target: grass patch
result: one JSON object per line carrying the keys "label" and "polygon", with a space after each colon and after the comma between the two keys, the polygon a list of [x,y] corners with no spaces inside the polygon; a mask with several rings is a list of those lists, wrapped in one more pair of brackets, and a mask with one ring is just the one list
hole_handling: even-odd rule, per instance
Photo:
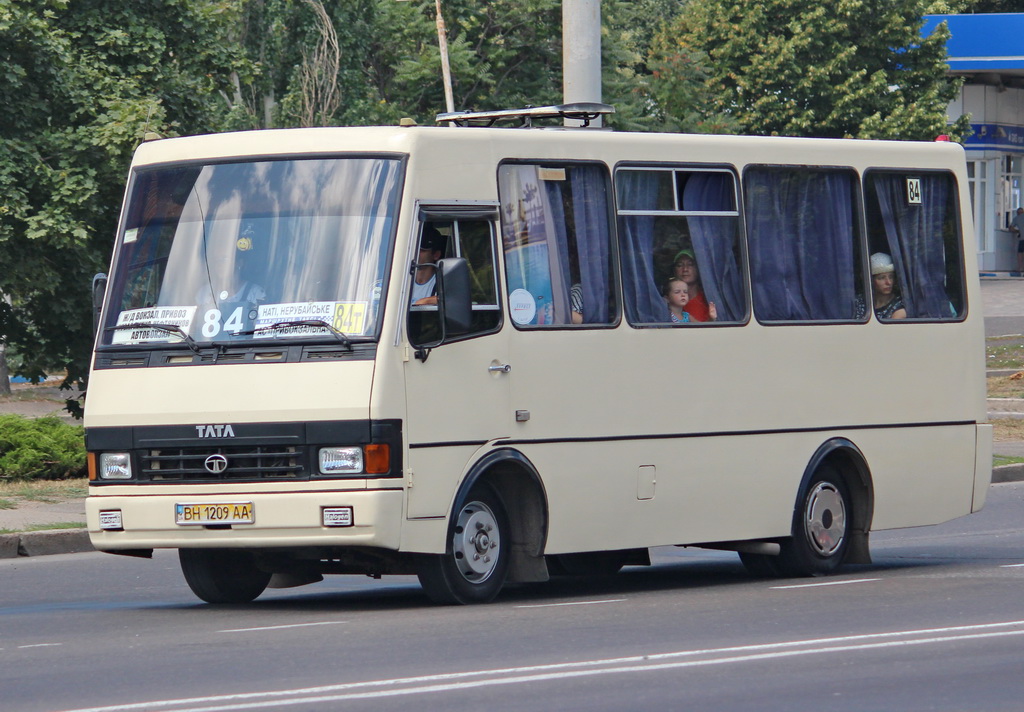
{"label": "grass patch", "polygon": [[[33,501],[49,503],[86,496],[88,489],[88,480],[84,477],[64,480],[10,481],[0,481],[0,503],[6,502],[11,503],[16,507],[19,501]],[[14,507],[0,504],[0,508],[5,508],[9,509]]]}
{"label": "grass patch", "polygon": [[1019,441],[1024,440],[1024,419],[1010,418],[1005,418],[1001,419],[994,419],[990,422],[993,426],[993,438],[996,442]]}
{"label": "grass patch", "polygon": [[1024,369],[1024,338],[1017,336],[1007,336],[1003,337],[994,337],[986,339],[986,364],[988,368]]}
{"label": "grass patch", "polygon": [[85,522],[56,522],[56,523],[32,525],[24,530],[30,532],[57,530],[79,529],[87,527]]}
{"label": "grass patch", "polygon": [[12,390],[11,394],[0,395],[0,403],[33,402],[50,402],[61,405],[65,402],[66,398],[52,388],[35,390],[31,389],[22,389]]}
{"label": "grass patch", "polygon": [[28,532],[34,532],[56,530],[63,530],[82,529],[87,527],[86,522],[60,522],[56,523],[35,525],[19,530],[0,528],[0,534],[20,534]]}
{"label": "grass patch", "polygon": [[1024,398],[1024,378],[1015,380],[1011,380],[1010,376],[995,376],[987,378],[987,393],[989,398]]}
{"label": "grass patch", "polygon": [[995,455],[993,458],[993,467],[1015,464],[1020,464],[1024,463],[1024,457],[1013,457],[1009,456]]}

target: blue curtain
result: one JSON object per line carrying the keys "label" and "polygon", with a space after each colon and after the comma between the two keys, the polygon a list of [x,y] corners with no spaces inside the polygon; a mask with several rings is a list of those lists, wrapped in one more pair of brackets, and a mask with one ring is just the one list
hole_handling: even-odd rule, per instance
{"label": "blue curtain", "polygon": [[920,175],[922,203],[918,205],[908,205],[907,195],[906,174],[873,173],[870,178],[874,189],[900,290],[909,318],[947,318],[956,316],[946,291],[946,269],[945,246],[943,238],[948,209],[951,178],[946,175]]}
{"label": "blue curtain", "polygon": [[790,171],[750,169],[745,176],[746,214],[755,310],[760,318],[766,320],[841,320],[853,318],[855,312],[854,233],[853,208],[856,196],[852,174],[838,171]]}
{"label": "blue curtain", "polygon": [[[623,287],[626,315],[630,323],[664,323],[670,320],[667,306],[659,291],[659,276],[655,274],[653,260],[654,216],[624,216],[622,220],[622,232],[620,236]],[[654,172],[628,170],[617,172],[616,178],[620,204],[632,210],[654,210],[657,206],[658,177]]]}
{"label": "blue curtain", "polygon": [[[715,302],[719,321],[739,321],[746,311],[742,274],[736,258],[735,248],[738,218],[729,217],[691,216],[686,217],[703,289],[708,302]],[[732,175],[725,173],[696,173],[689,176],[683,192],[683,209],[687,211],[735,211],[734,184]]]}
{"label": "blue curtain", "polygon": [[[610,253],[610,235],[607,184],[603,170],[595,165],[570,168],[570,187],[583,299],[583,323],[609,323]],[[564,269],[568,270],[568,254],[563,264]]]}
{"label": "blue curtain", "polygon": [[548,222],[556,234],[548,236],[548,263],[550,272],[551,302],[553,310],[551,323],[560,324],[570,323],[570,292],[571,288],[570,277],[568,242],[562,192],[564,183],[559,181],[543,181],[542,186],[546,196],[545,207],[549,216]]}

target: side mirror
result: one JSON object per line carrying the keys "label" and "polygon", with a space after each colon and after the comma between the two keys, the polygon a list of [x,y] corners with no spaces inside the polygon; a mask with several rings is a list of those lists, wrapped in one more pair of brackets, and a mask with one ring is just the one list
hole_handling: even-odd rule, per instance
{"label": "side mirror", "polygon": [[108,280],[106,273],[98,273],[93,277],[92,284],[92,305],[93,331],[94,337],[98,330],[102,307]]}
{"label": "side mirror", "polygon": [[438,272],[438,302],[443,320],[445,337],[464,334],[470,331],[472,320],[472,308],[471,289],[468,263],[465,258],[447,258],[439,260],[437,264]]}

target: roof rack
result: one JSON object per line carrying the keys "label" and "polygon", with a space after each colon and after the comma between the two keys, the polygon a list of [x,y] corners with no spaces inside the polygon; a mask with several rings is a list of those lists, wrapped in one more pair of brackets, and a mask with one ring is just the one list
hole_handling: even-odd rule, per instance
{"label": "roof rack", "polygon": [[435,123],[449,123],[459,126],[475,126],[490,127],[501,121],[518,121],[520,127],[530,128],[534,119],[549,119],[554,118],[583,120],[583,127],[589,126],[591,121],[603,115],[616,113],[614,107],[607,104],[592,102],[577,102],[568,104],[488,111],[465,111],[436,114]]}

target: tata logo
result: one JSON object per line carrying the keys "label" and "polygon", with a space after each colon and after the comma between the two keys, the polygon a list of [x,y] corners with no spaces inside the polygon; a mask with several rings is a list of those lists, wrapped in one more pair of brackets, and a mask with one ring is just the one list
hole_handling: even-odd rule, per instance
{"label": "tata logo", "polygon": [[212,474],[221,474],[227,469],[228,463],[227,458],[220,454],[214,454],[207,458],[204,463],[205,468]]}
{"label": "tata logo", "polygon": [[236,437],[231,424],[218,424],[216,425],[199,425],[195,426],[198,438],[217,438]]}

